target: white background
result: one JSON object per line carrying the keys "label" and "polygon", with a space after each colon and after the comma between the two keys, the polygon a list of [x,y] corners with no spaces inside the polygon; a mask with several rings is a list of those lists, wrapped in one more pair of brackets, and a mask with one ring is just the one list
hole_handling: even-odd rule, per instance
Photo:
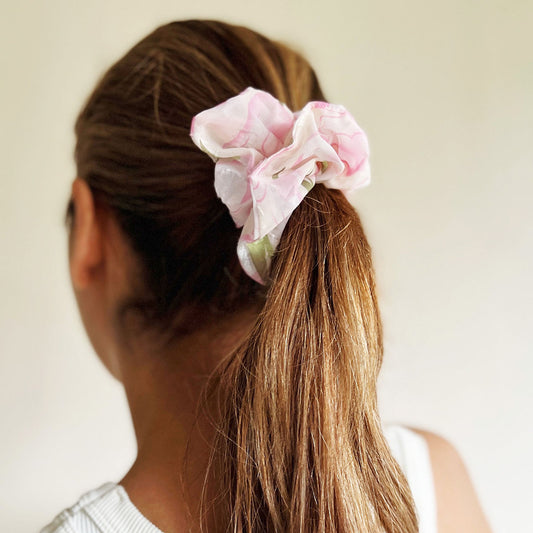
{"label": "white background", "polygon": [[155,26],[179,18],[217,18],[245,24],[302,50],[315,66],[329,100],[347,106],[370,137],[373,185],[360,193],[358,205],[374,251],[385,330],[386,358],[380,384],[383,419],[434,430],[451,440],[462,454],[495,532],[526,531],[532,502],[532,335],[533,65],[533,3],[519,0],[377,1],[204,0],[200,2],[109,0],[3,1],[1,21],[0,170],[0,530],[13,533],[37,530],[85,491],[106,482],[120,479],[134,458],[135,446],[122,387],[108,376],[87,342],[69,288],[63,213],[75,170],[72,159],[74,118],[100,73]]}

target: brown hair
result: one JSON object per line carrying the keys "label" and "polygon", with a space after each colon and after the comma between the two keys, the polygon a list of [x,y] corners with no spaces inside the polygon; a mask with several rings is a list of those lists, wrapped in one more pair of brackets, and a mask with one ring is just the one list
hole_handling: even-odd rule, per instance
{"label": "brown hair", "polygon": [[229,532],[416,532],[417,521],[409,488],[383,437],[376,401],[376,382],[382,359],[382,337],[370,250],[356,212],[341,193],[317,184],[291,216],[273,260],[270,281],[265,288],[246,277],[237,260],[236,245],[239,234],[225,206],[217,199],[213,185],[213,162],[190,141],[189,132],[192,116],[252,86],[269,92],[296,112],[311,100],[325,100],[312,67],[298,53],[251,30],[214,21],[191,20],[163,25],[139,42],[104,74],[76,120],[76,158],[78,175],[87,181],[98,201],[111,209],[136,253],[143,275],[133,299],[123,304],[122,315],[133,309],[142,313],[147,323],[178,336],[184,329],[184,315],[201,312],[205,320],[254,307],[261,308],[251,332],[240,347],[221,361],[205,392],[218,395],[217,428],[211,466],[226,488],[217,507]]}

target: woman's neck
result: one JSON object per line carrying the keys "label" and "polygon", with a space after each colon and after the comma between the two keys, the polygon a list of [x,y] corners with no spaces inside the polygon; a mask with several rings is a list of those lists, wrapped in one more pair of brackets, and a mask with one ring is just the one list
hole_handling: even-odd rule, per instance
{"label": "woman's neck", "polygon": [[[178,342],[164,354],[131,353],[121,356],[121,374],[131,413],[137,441],[137,458],[129,471],[119,483],[124,487],[132,502],[144,516],[165,533],[199,531],[202,493],[205,489],[205,503],[211,502],[218,488],[211,483],[205,486],[204,482],[208,468],[215,428],[210,421],[213,414],[213,405],[201,405],[204,388],[210,375],[223,356],[231,352],[248,330],[250,323],[250,316],[233,322],[233,328],[219,327],[196,333]],[[212,526],[207,529],[214,532],[217,528]]]}

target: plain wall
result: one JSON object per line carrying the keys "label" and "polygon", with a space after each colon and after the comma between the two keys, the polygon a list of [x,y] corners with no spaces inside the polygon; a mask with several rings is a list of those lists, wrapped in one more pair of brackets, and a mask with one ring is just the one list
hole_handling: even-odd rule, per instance
{"label": "plain wall", "polygon": [[532,310],[533,88],[533,3],[519,0],[379,1],[286,1],[204,0],[191,9],[186,2],[114,0],[3,1],[0,25],[1,56],[0,141],[0,356],[0,530],[14,533],[37,530],[84,492],[110,480],[120,480],[135,457],[135,442],[121,385],[111,379],[93,353],[81,325],[68,280],[65,230],[61,222],[75,170],[72,159],[74,118],[101,72],[155,26],[179,18],[218,18],[251,26],[304,52],[316,68],[329,100],[347,106],[370,138],[373,185],[360,193],[357,204],[374,250],[385,332],[385,361],[380,383],[382,419],[432,430],[450,439],[462,454],[495,532],[526,530],[533,496],[531,449]]}

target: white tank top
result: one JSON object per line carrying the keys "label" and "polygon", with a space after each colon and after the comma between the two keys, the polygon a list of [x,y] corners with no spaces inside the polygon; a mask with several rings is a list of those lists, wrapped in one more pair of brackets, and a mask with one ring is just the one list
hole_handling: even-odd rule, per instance
{"label": "white tank top", "polygon": [[[62,512],[48,525],[42,529],[40,533],[162,533],[160,529],[150,522],[133,504],[122,486],[113,482],[107,482],[99,487],[83,494],[75,504]],[[405,474],[413,495],[418,516],[420,533],[437,533],[437,521],[433,479],[428,449],[425,439],[416,433],[401,426],[392,425],[384,427],[384,432],[394,456]]]}

